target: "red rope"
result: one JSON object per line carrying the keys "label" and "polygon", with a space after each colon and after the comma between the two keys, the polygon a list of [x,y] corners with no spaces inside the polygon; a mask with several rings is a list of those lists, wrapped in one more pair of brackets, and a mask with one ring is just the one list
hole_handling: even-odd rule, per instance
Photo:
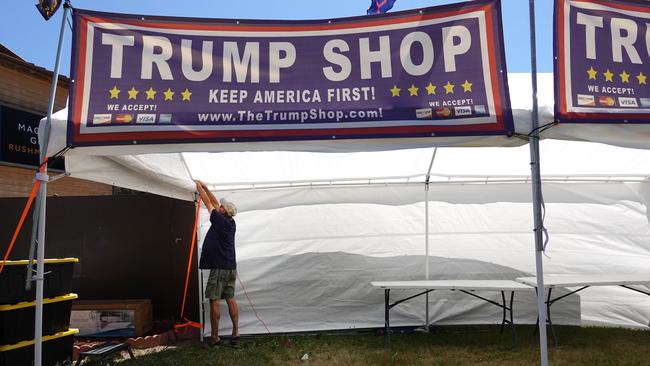
{"label": "red rope", "polygon": [[195,218],[191,243],[190,252],[188,260],[186,275],[182,304],[180,316],[182,320],[184,317],[184,308],[185,306],[188,287],[190,274],[191,270],[191,265],[193,258],[194,250],[196,239],[200,208],[200,200],[198,200],[197,203]]}
{"label": "red rope", "polygon": [[[27,215],[35,198],[36,193],[40,187],[41,181],[37,179],[33,187],[28,200],[19,221],[5,255],[1,265],[0,266],[0,274],[3,270],[10,253],[11,252]],[[46,164],[42,164],[40,172],[43,173],[46,166]],[[47,162],[47,159],[44,161]]]}
{"label": "red rope", "polygon": [[185,319],[185,323],[178,323],[173,326],[175,332],[178,332],[180,328],[181,329],[189,327],[197,328],[198,329],[202,329],[202,324],[197,322],[194,322],[186,318],[183,318],[184,321]]}
{"label": "red rope", "polygon": [[271,334],[271,332],[265,323],[261,318],[255,308],[255,307],[252,302],[241,279],[237,273],[237,277],[248,301],[250,305],[253,310],[256,317],[263,325],[266,329],[269,334]]}

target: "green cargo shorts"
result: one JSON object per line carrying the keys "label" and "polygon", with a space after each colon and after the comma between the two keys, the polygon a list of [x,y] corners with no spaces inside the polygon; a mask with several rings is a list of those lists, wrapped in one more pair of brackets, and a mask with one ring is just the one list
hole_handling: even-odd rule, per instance
{"label": "green cargo shorts", "polygon": [[211,269],[205,291],[205,297],[211,300],[226,299],[230,299],[234,297],[235,291],[235,282],[237,274],[237,270],[215,269]]}

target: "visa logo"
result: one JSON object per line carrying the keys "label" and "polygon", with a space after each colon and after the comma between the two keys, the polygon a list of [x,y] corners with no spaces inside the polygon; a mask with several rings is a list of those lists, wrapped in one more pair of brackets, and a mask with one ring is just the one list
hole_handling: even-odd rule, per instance
{"label": "visa logo", "polygon": [[619,97],[618,99],[620,107],[630,107],[637,108],[638,106],[636,98],[630,97]]}
{"label": "visa logo", "polygon": [[454,107],[454,112],[456,116],[467,116],[472,115],[472,110],[470,106],[463,106],[459,107]]}
{"label": "visa logo", "polygon": [[136,123],[148,124],[152,124],[155,123],[156,119],[156,114],[138,114],[137,116]]}

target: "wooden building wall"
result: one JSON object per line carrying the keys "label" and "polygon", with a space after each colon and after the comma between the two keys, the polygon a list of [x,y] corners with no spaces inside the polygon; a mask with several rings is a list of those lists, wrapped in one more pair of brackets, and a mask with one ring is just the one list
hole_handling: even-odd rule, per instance
{"label": "wooden building wall", "polygon": [[[27,62],[0,44],[0,105],[44,116],[47,112],[53,72]],[[35,168],[22,168],[0,162],[0,197],[28,197],[34,183]],[[48,196],[87,196],[112,195],[112,186],[73,178],[64,177],[48,185]],[[66,107],[70,82],[66,76],[60,76],[57,83],[57,89],[54,107],[54,112]],[[53,171],[50,175],[57,175]],[[33,153],[38,155],[38,150]]]}
{"label": "wooden building wall", "polygon": [[[35,170],[6,166],[0,166],[0,198],[11,197],[28,197],[34,184]],[[111,195],[113,191],[113,187],[109,185],[87,181],[75,178],[65,177],[48,184],[48,196],[88,196]],[[54,176],[61,173],[49,172],[49,175]]]}

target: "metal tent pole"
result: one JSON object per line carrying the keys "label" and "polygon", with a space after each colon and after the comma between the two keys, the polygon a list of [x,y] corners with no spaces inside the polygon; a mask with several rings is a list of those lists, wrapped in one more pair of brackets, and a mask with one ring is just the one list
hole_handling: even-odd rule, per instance
{"label": "metal tent pole", "polygon": [[[202,271],[199,262],[200,258],[200,254],[199,243],[201,243],[202,238],[200,237],[201,229],[201,212],[199,212],[197,227],[196,240],[196,261],[198,285],[199,307],[199,321],[201,325],[200,336],[200,340],[203,344],[204,336],[204,300]],[[197,202],[198,205],[198,199]]]}
{"label": "metal tent pole", "polygon": [[535,0],[529,0],[530,37],[531,53],[531,71],[533,104],[532,109],[532,132],[529,141],[531,161],[532,198],[533,202],[535,248],[537,288],[537,297],[539,328],[540,350],[540,362],[542,366],[548,366],[548,353],[547,346],[545,298],[543,270],[543,260],[542,256],[543,250],[542,230],[543,228],[541,208],[541,182],[540,163],[539,140],[538,129],[539,125],[538,116],[537,83],[536,46],[535,19]]}
{"label": "metal tent pole", "polygon": [[[437,151],[437,147],[435,147],[432,156],[428,169],[425,181],[425,279],[429,280],[429,223],[429,184],[431,171],[432,167]],[[425,300],[426,304],[425,311],[425,330],[428,331],[429,329],[429,294],[428,291],[425,295]]]}
{"label": "metal tent pole", "polygon": [[[199,322],[201,325],[200,336],[200,340],[202,344],[204,337],[204,299],[202,275],[202,271],[200,267],[200,254],[199,245],[202,241],[200,236],[201,230],[200,231],[201,221],[201,213],[199,210],[198,220],[196,230],[196,262],[197,273],[198,293],[199,299],[198,303],[199,311]],[[179,153],[188,177],[194,182],[193,176],[187,164],[187,162],[182,152]],[[196,210],[196,205],[199,205],[199,200],[198,193],[195,192],[194,196],[195,208]]]}
{"label": "metal tent pole", "polygon": [[38,221],[37,269],[36,279],[36,304],[35,308],[34,361],[34,366],[41,366],[42,362],[42,336],[43,314],[43,298],[44,264],[46,209],[47,184],[48,180],[46,163],[48,142],[50,133],[52,115],[54,107],[59,71],[65,26],[69,9],[69,3],[65,2],[61,25],[58,45],[55,66],[52,78],[51,88],[49,96],[48,112],[46,122],[44,126],[43,140],[40,143],[40,163],[45,165],[41,173],[37,173],[37,179],[41,180],[38,199],[40,203]]}

